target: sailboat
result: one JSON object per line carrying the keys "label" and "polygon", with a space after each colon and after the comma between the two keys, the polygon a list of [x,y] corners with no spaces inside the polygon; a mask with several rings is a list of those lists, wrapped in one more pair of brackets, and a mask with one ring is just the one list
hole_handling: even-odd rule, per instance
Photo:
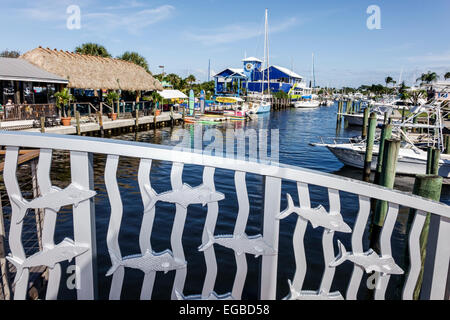
{"label": "sailboat", "polygon": [[270,82],[269,63],[269,49],[268,26],[268,8],[265,11],[265,28],[264,51],[264,61],[262,66],[266,65],[267,80],[268,94],[264,95],[264,82],[265,78],[264,74],[264,70],[262,70],[261,89],[260,98],[259,96],[258,100],[249,111],[250,114],[254,113],[258,114],[270,112],[271,108]]}
{"label": "sailboat", "polygon": [[311,91],[311,95],[309,96],[302,96],[302,99],[295,102],[294,103],[294,107],[297,108],[305,108],[309,109],[312,108],[316,108],[320,106],[320,102],[317,100],[313,99],[315,95],[312,93],[313,89],[315,86],[314,63],[314,52],[312,55],[312,81],[314,81],[310,86]]}

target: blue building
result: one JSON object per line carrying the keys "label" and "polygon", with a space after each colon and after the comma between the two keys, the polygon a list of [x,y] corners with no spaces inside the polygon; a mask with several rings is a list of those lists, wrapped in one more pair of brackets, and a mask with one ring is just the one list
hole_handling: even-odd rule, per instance
{"label": "blue building", "polygon": [[267,69],[262,69],[262,60],[252,57],[250,57],[242,60],[243,64],[243,68],[228,68],[220,72],[214,76],[215,86],[215,94],[218,96],[225,95],[240,96],[244,91],[249,92],[262,92],[262,84],[264,81],[264,90],[267,90],[267,79],[269,76],[270,84],[270,88],[271,92],[283,91],[287,93],[292,88],[294,84],[301,82],[303,77],[286,68],[274,65],[271,66]]}

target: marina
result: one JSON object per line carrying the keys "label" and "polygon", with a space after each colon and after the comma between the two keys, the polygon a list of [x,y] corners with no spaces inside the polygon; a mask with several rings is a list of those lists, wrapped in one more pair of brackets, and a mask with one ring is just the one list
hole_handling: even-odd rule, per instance
{"label": "marina", "polygon": [[[346,72],[332,80],[339,85],[324,85],[335,71],[323,50],[311,47],[307,36],[301,42],[309,52],[298,52],[302,66],[294,68],[293,51],[283,50],[278,40],[296,19],[280,25],[280,10],[258,6],[258,18],[264,22],[257,33],[255,24],[244,25],[250,35],[239,41],[257,42],[254,56],[215,37],[194,35],[189,27],[183,36],[203,47],[207,55],[227,49],[230,56],[208,65],[208,72],[176,69],[175,64],[196,68],[193,53],[183,47],[184,62],[179,61],[180,52],[167,52],[162,64],[145,58],[156,52],[142,44],[133,44],[145,54],[118,50],[112,41],[107,48],[97,43],[78,43],[74,50],[30,46],[21,52],[5,50],[0,53],[0,284],[0,300],[450,300],[450,74],[436,67],[437,72],[425,71],[408,86],[401,71],[398,81],[387,75],[382,84],[367,85],[372,77],[355,80]],[[133,11],[150,5],[135,3],[124,11]],[[240,67],[226,67],[238,60]],[[175,6],[158,8],[170,12]],[[347,68],[334,62],[340,71]]]}

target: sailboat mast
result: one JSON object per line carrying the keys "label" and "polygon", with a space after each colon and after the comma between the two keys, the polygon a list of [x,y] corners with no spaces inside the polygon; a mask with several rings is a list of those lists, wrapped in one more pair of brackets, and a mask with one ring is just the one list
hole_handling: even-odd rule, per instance
{"label": "sailboat mast", "polygon": [[266,71],[267,69],[268,92],[270,95],[270,78],[269,65],[270,67],[269,58],[269,45],[268,26],[268,9],[266,9],[265,12],[265,30],[266,46],[267,62]]}

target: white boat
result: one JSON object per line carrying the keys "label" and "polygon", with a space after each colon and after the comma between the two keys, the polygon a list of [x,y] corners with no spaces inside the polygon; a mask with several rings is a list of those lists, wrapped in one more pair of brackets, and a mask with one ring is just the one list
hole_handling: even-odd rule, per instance
{"label": "white boat", "polygon": [[316,108],[320,106],[320,102],[316,100],[305,100],[303,101],[298,101],[294,102],[294,107],[297,108]]}
{"label": "white boat", "polygon": [[[427,152],[417,148],[413,148],[410,144],[404,144],[399,150],[398,160],[396,170],[397,174],[409,175],[426,174]],[[360,143],[356,144],[350,143],[345,143],[341,144],[313,144],[316,146],[326,146],[340,161],[346,165],[362,169],[364,166],[366,143]],[[439,169],[438,174],[443,177],[450,178],[450,155],[441,154],[441,158],[439,164]],[[374,145],[373,150],[373,156],[371,165],[371,169],[375,171],[378,157],[378,145]]]}

